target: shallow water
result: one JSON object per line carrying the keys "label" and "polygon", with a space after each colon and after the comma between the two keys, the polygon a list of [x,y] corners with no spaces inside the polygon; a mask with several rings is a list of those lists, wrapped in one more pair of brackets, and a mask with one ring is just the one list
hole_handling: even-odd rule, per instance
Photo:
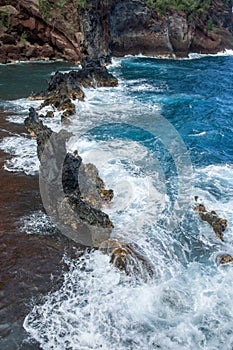
{"label": "shallow water", "polygon": [[[233,121],[232,92],[233,57],[229,55],[209,56],[195,56],[186,60],[174,60],[139,57],[129,57],[114,60],[110,70],[119,78],[119,86],[115,88],[85,89],[86,100],[77,104],[77,113],[68,129],[74,133],[67,146],[71,150],[77,149],[85,162],[95,162],[107,186],[114,189],[115,196],[112,205],[105,209],[115,224],[113,235],[138,244],[154,266],[155,276],[147,281],[128,276],[109,265],[108,258],[99,252],[86,252],[80,259],[74,243],[53,234],[57,231],[43,211],[38,188],[38,163],[35,143],[24,132],[22,124],[30,105],[39,105],[26,99],[28,91],[17,90],[10,95],[5,88],[1,100],[1,149],[2,219],[1,245],[4,263],[1,267],[3,276],[1,310],[3,322],[1,344],[4,349],[33,349],[39,346],[43,349],[139,349],[201,349],[216,350],[222,347],[232,350],[233,342],[232,266],[217,266],[215,259],[220,252],[233,252],[232,228],[233,224],[232,204],[233,199],[232,125]],[[194,210],[194,195],[198,195],[209,210],[214,210],[229,221],[223,243],[216,238],[207,223],[201,222]],[[22,76],[23,72],[30,72],[30,89],[39,90],[44,84],[43,79],[58,69],[69,70],[68,64],[35,64],[31,65],[16,64],[14,68]],[[60,117],[57,113],[55,118],[45,122],[56,131],[60,128]],[[0,66],[0,73],[4,75],[11,66]]]}

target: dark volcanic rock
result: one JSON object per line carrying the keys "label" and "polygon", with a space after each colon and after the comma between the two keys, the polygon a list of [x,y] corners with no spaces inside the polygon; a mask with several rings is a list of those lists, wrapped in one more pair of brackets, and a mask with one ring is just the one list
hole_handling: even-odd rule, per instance
{"label": "dark volcanic rock", "polygon": [[38,115],[35,110],[35,109],[31,107],[30,110],[29,117],[26,118],[24,122],[25,127],[27,130],[31,135],[31,136],[36,137],[37,143],[37,152],[39,160],[41,160],[41,157],[43,153],[45,145],[48,141],[52,134],[52,130],[46,126],[39,120]]}
{"label": "dark volcanic rock", "polygon": [[80,71],[74,72],[75,77],[81,86],[89,86],[98,87],[103,86],[108,87],[117,86],[118,84],[118,80],[110,73],[108,71],[106,67],[102,65],[100,59],[91,59],[88,57],[82,60],[82,68]]}
{"label": "dark volcanic rock", "polygon": [[[46,210],[59,225],[62,232],[72,239],[79,243],[96,247],[103,241],[109,238],[113,225],[108,215],[101,210],[101,208],[105,201],[101,195],[101,190],[110,191],[112,190],[105,190],[103,181],[99,178],[98,171],[93,164],[85,166],[82,162],[82,159],[77,152],[73,154],[66,152],[66,140],[72,135],[63,130],[58,133],[53,132],[40,121],[34,108],[30,108],[30,116],[26,118],[24,123],[27,130],[36,137],[38,147],[37,149],[40,162],[40,186],[43,202]],[[86,186],[89,186],[90,190],[88,192]],[[94,203],[95,207],[90,204]],[[79,178],[79,171],[81,175]]]}
{"label": "dark volcanic rock", "polygon": [[213,53],[221,50],[225,48],[233,48],[233,35],[231,6],[230,2],[218,1],[212,3],[208,10],[197,13],[193,13],[189,11],[178,11],[169,7],[164,15],[157,13],[154,6],[148,6],[146,0],[127,0],[123,1],[119,0],[91,1],[87,0],[85,9],[80,14],[80,19],[81,27],[84,37],[84,43],[85,53],[92,59],[98,57],[108,60],[108,55],[121,56],[128,54],[137,54],[141,53],[146,55],[185,56],[190,52]]}
{"label": "dark volcanic rock", "polygon": [[60,110],[64,110],[66,111],[62,114],[66,117],[75,114],[75,106],[70,99],[78,99],[82,101],[84,98],[84,94],[80,86],[88,87],[93,87],[104,86],[106,87],[117,86],[118,82],[116,78],[110,73],[108,71],[106,67],[101,65],[100,59],[91,60],[87,58],[82,61],[82,69],[75,71],[74,70],[68,73],[57,72],[48,79],[48,87],[45,91],[38,93],[31,93],[30,99],[34,100],[45,99],[43,103],[41,104],[40,109],[46,106],[51,105]]}

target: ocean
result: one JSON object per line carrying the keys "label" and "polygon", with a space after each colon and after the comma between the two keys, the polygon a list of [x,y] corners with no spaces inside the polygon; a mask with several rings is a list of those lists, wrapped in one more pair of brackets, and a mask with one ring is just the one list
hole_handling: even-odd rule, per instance
{"label": "ocean", "polygon": [[[36,151],[36,142],[26,132],[22,124],[30,107],[38,107],[41,101],[30,101],[28,97],[31,91],[39,91],[46,88],[46,79],[58,70],[62,72],[81,68],[65,62],[31,62],[0,65],[0,173],[1,189],[0,256],[0,348],[6,350],[22,349],[67,350],[111,349],[116,350],[193,350],[204,349],[208,350],[233,349],[233,264],[218,265],[217,259],[220,254],[233,254],[233,96],[233,51],[226,51],[215,55],[190,54],[188,59],[166,59],[138,56],[114,57],[108,69],[119,79],[119,86],[111,88],[84,88],[85,102],[75,101],[77,114],[71,117],[71,124],[64,127],[73,134],[66,147],[71,151],[78,150],[85,163],[92,162],[98,167],[100,175],[107,187],[114,189],[114,201],[104,209],[114,223],[113,237],[117,237],[126,242],[136,242],[153,266],[154,276],[146,279],[124,273],[109,263],[109,257],[96,250],[83,250],[78,245],[57,233],[56,227],[44,210],[39,187],[39,164]],[[218,239],[208,223],[201,221],[195,210],[195,197],[209,209],[228,221],[223,242]],[[54,117],[43,122],[55,131],[61,130],[60,112],[56,112]]]}

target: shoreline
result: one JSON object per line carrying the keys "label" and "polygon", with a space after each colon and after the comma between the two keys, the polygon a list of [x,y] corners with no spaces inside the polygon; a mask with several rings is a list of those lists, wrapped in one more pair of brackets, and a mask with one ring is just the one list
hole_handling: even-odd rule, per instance
{"label": "shoreline", "polygon": [[[8,231],[6,228],[2,238],[8,242],[2,241],[7,244],[6,249],[6,254],[8,249],[7,246],[11,249],[9,253],[10,255],[12,249],[12,255],[13,257],[9,264],[9,270],[7,265],[6,267],[12,280],[5,280],[4,282],[6,285],[3,297],[4,297],[2,302],[4,303],[0,315],[6,314],[8,318],[8,323],[9,327],[7,330],[7,332],[1,340],[1,344],[3,348],[9,348],[12,350],[16,350],[16,346],[22,346],[22,350],[33,350],[38,349],[38,350],[43,348],[43,342],[40,343],[42,347],[39,347],[39,345],[26,343],[29,336],[31,337],[32,333],[27,334],[24,330],[22,325],[25,313],[27,314],[31,312],[32,306],[37,305],[41,306],[44,300],[42,296],[47,295],[47,289],[50,293],[51,289],[53,291],[51,286],[58,289],[62,278],[63,278],[64,267],[64,263],[60,257],[62,254],[67,252],[64,248],[63,252],[63,247],[67,246],[67,243],[58,243],[58,245],[52,245],[53,242],[51,237],[47,236],[39,237],[34,234],[30,234],[21,231],[20,233],[10,232],[10,228],[8,226]],[[194,257],[192,262],[191,256],[189,261],[191,268],[193,265],[193,269],[188,270],[189,266],[185,271],[186,275],[185,274],[186,280],[184,281],[191,284],[187,284],[179,285],[181,291],[187,289],[187,295],[189,295],[190,289],[197,301],[198,301],[198,287],[202,282],[201,286],[202,286],[211,291],[215,280],[209,278],[209,280],[205,278],[205,274],[201,275],[202,279],[195,286],[195,278],[194,281],[194,288],[192,282],[190,275],[195,267],[195,276],[199,276],[197,269],[198,263],[200,260],[200,265],[204,269],[206,261],[203,262],[202,258],[204,255],[208,257],[208,251],[198,250],[198,248],[202,249],[206,246],[208,247],[206,243],[209,238],[207,230],[205,233],[201,232],[201,239],[199,240],[194,237],[196,240],[190,241],[190,245],[192,249],[193,249],[190,254],[195,254],[203,253],[203,255]],[[12,203],[17,202],[16,188],[19,188],[22,193],[27,192],[27,196],[26,194],[23,198],[29,201],[30,198],[34,198],[33,193],[35,192],[30,193],[27,185],[24,185],[23,178],[28,179],[32,188],[36,178],[35,176],[28,176],[16,173],[9,173],[0,168],[0,174],[3,170],[2,176],[5,177],[6,182],[11,189],[11,196],[7,195],[7,189],[6,192],[6,198],[10,197],[9,199]],[[112,316],[117,315],[117,311],[122,310],[119,303],[119,309],[115,308],[118,304],[118,299],[111,299],[114,301],[108,304],[108,299],[104,299],[105,295],[109,295],[107,293],[102,295],[100,289],[97,289],[96,292],[100,296],[99,299],[87,299],[90,305],[94,307],[93,316],[97,312],[102,317],[104,317],[102,313],[102,309],[101,298],[102,296],[104,311],[107,306],[112,313],[111,317]],[[118,318],[116,325],[119,325],[119,328],[116,328],[116,333],[119,329],[119,335],[125,332],[128,332],[127,324],[126,321],[128,321],[127,316],[127,309],[122,315],[124,323],[121,323]],[[223,303],[227,301],[226,297],[230,295],[225,292],[229,287],[226,283],[222,285],[221,294],[217,293],[216,296],[219,299],[216,301]],[[82,311],[83,309],[79,308],[81,302],[86,300],[86,295],[80,296],[81,295],[80,291],[77,287],[77,283],[73,285],[74,289],[74,294],[77,289],[77,294],[78,295],[73,294],[77,299],[77,309]],[[22,130],[22,124],[13,124],[9,121],[5,120],[6,125],[2,125],[2,129],[6,129],[7,130],[13,128]],[[124,287],[120,286],[119,297],[122,296],[126,297],[135,290],[131,287],[128,294],[127,292],[128,290]],[[140,297],[142,301],[147,305],[146,300],[148,296],[152,298],[152,291],[154,296],[155,290],[151,290],[151,294],[142,293],[138,294],[137,292],[138,299]],[[175,275],[172,281],[171,290],[176,290],[177,282],[182,283]],[[102,275],[98,270],[98,278],[105,277],[106,272],[104,268],[104,263],[102,266],[100,263],[100,268],[103,266],[103,269],[99,271],[104,271]],[[212,306],[211,301],[215,300],[214,298],[213,300],[215,293],[208,295],[208,301]],[[143,346],[143,341],[145,335],[149,335],[147,339],[151,339],[150,334],[145,332],[142,335],[141,349]],[[161,332],[161,338],[164,338],[166,336],[166,332],[164,333],[165,326],[161,330],[157,330]],[[33,201],[30,206],[28,203],[28,207],[31,212],[36,206]],[[161,291],[164,286],[166,287],[169,281],[161,281]],[[6,217],[11,213],[11,209],[8,207],[4,214]],[[199,233],[199,231],[197,232],[192,231],[188,233],[191,240],[192,238],[191,236]],[[183,324],[178,321],[173,320],[175,327]],[[195,313],[192,314],[192,309],[187,313],[190,317],[194,317]],[[9,153],[4,152],[3,157],[12,157]],[[188,316],[186,317],[186,313],[182,315],[188,325]],[[228,242],[231,242],[230,232],[226,237]],[[133,333],[134,337],[139,333],[140,333],[138,328],[134,328],[137,332]],[[212,309],[207,306],[206,312],[211,313]],[[220,326],[228,324],[221,319]],[[131,307],[130,311],[132,316],[135,310],[136,309]],[[74,304],[69,304],[70,299],[67,297],[67,302],[68,306],[72,306]],[[204,60],[201,62],[197,62],[198,66],[199,63],[207,66]],[[70,321],[65,317],[64,319],[65,325]],[[8,264],[8,258],[7,254],[3,261],[6,260],[6,264]],[[138,314],[140,317],[144,317],[144,314],[141,314],[139,309]],[[205,179],[207,182],[206,170],[203,174],[203,178],[205,175]],[[117,274],[112,274],[114,278],[114,283],[116,280]],[[163,241],[166,245],[166,236],[163,236]],[[4,115],[0,115],[0,119],[6,119]],[[155,304],[156,307],[159,306],[163,307],[163,303],[161,301],[161,305]],[[55,308],[52,304],[51,312],[54,312]],[[151,314],[156,312],[156,308],[151,310]],[[113,348],[115,349],[117,343],[113,342]],[[90,291],[91,292],[95,291],[95,285]],[[199,246],[195,248],[195,244],[197,245],[197,243],[200,243],[200,248]],[[233,59],[226,59],[227,62],[231,62]],[[25,64],[25,72],[28,72],[28,69]],[[224,178],[221,174],[217,174],[220,178]],[[73,241],[70,247],[70,251],[72,252],[72,249]],[[217,312],[215,311],[220,309],[218,305],[218,309],[213,309],[213,312]],[[57,319],[58,316],[55,314],[53,319]],[[220,62],[217,60],[209,60],[213,62]],[[79,276],[83,277],[84,276],[81,271]],[[105,290],[109,293],[108,285]],[[181,297],[185,294],[176,294]],[[44,231],[42,226],[41,233],[46,232]],[[212,237],[212,231],[211,234],[211,243],[213,242]],[[92,300],[96,301],[96,304],[90,304],[94,301]],[[215,340],[218,345],[217,335]],[[213,182],[212,180],[209,186],[212,186]],[[6,189],[3,184],[2,189],[4,190]],[[57,298],[59,302],[59,294],[57,294]],[[184,341],[186,340],[185,336],[186,334],[184,332]],[[216,189],[216,187],[211,187],[212,190]],[[14,212],[12,216],[10,217],[14,219]],[[203,326],[199,321],[198,325]],[[183,65],[185,65],[185,64],[189,65],[189,61]],[[208,260],[208,264],[213,261]],[[157,326],[153,320],[153,324],[157,327]],[[205,333],[201,333],[204,338]],[[206,348],[208,348],[209,343],[207,343]],[[13,224],[13,220],[10,221],[10,223]],[[180,304],[178,304],[177,309],[178,310]],[[51,328],[53,325],[50,319],[51,324]],[[159,231],[155,233],[159,235]],[[164,297],[168,296],[164,293]],[[170,306],[165,304],[167,308]],[[142,322],[144,322],[144,318],[142,318]],[[80,320],[80,324],[82,327],[82,323]],[[98,326],[98,322],[94,324]],[[223,332],[224,331],[227,328],[223,328]],[[192,242],[194,243],[193,246],[191,246]],[[101,321],[105,318],[100,318]],[[198,129],[197,132],[202,131]],[[214,177],[218,179],[217,175]],[[92,297],[96,295],[91,294]],[[219,303],[220,307],[223,305]],[[56,333],[54,336],[56,340]],[[184,269],[180,272],[183,273]],[[219,285],[215,284],[214,287]],[[11,180],[9,182],[7,178]],[[221,275],[223,277],[223,271]],[[208,284],[210,280],[211,284]],[[163,291],[166,291],[165,287]],[[9,302],[12,305],[8,305]],[[203,312],[201,315],[205,315]],[[89,321],[88,317],[86,321]],[[137,56],[131,56],[134,57],[139,57]],[[113,287],[114,292],[114,289],[115,283]],[[161,64],[156,62],[156,64]],[[6,134],[5,132],[3,138]],[[210,198],[215,198],[214,196]],[[143,298],[145,294],[145,299]],[[47,296],[47,301],[49,298]],[[99,304],[96,306],[97,302]],[[64,316],[66,316],[64,311]],[[71,314],[74,316],[76,314]],[[229,328],[231,325],[229,323]],[[89,332],[89,327],[87,329]],[[168,337],[170,336],[168,332]],[[140,348],[136,346],[137,349]],[[204,195],[204,192],[201,193]],[[48,244],[51,243],[51,246]],[[15,244],[16,250],[14,247]],[[222,309],[219,310],[222,312]],[[43,327],[46,329],[46,326]],[[190,63],[192,65],[194,63]],[[169,245],[167,248],[169,249]],[[109,273],[109,269],[107,272]],[[40,311],[40,307],[38,310]],[[223,337],[225,334],[223,333]],[[157,299],[150,299],[153,300]],[[140,336],[139,341],[140,343]],[[181,64],[178,65],[181,66]],[[99,92],[96,93],[99,94]],[[17,113],[16,116],[17,119]],[[206,183],[209,184],[209,182]],[[218,203],[221,204],[221,202]],[[202,226],[202,224],[199,225]],[[106,281],[109,282],[109,280]],[[222,281],[225,282],[225,280]],[[77,298],[80,297],[80,299]],[[136,300],[135,303],[136,306]],[[202,312],[202,310],[199,311]]]}
{"label": "shoreline", "polygon": [[[207,53],[189,52],[187,56],[180,57],[178,56],[165,54],[151,55],[145,55],[141,53],[136,55],[126,54],[128,55],[120,56],[113,56],[112,55],[111,60],[118,59],[122,59],[130,57],[139,58],[163,59],[172,60],[188,60],[206,57],[216,57],[229,56],[233,56],[233,49],[224,49],[214,53]],[[19,64],[29,64],[33,63],[38,64],[38,63],[43,64],[50,64],[62,62],[70,64],[78,67],[81,66],[81,62],[79,61],[76,62],[63,59],[53,59],[55,60],[47,59],[40,58],[36,59],[37,58],[30,60],[12,60],[8,62],[4,63],[0,63],[0,66],[3,66]],[[111,63],[103,65],[108,67],[112,65],[112,63]]]}

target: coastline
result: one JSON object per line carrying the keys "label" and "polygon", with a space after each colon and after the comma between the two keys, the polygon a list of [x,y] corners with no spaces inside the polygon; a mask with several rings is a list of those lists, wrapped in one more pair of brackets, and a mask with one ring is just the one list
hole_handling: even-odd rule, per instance
{"label": "coastline", "polygon": [[[174,60],[184,60],[195,59],[205,57],[229,56],[233,56],[233,49],[224,49],[214,53],[207,53],[189,52],[187,56],[181,57],[177,57],[165,54],[163,55],[157,54],[159,55],[145,55],[141,53],[135,55],[131,55],[127,54],[123,56],[112,56],[111,58],[112,60],[116,59],[119,60],[130,57],[141,58],[151,58],[165,60],[163,59]],[[52,63],[50,64],[62,62],[75,66],[77,66],[77,68],[81,68],[81,61],[76,62],[62,59],[44,59],[38,58],[40,59],[24,60],[13,60],[9,62],[4,63],[0,63],[0,65],[4,66],[18,64],[29,64],[33,63],[38,64],[38,63],[45,64]],[[106,67],[110,66],[111,68],[112,63],[107,63]]]}
{"label": "coastline", "polygon": [[[5,283],[9,283],[9,290],[7,286],[4,296],[4,301],[6,304],[9,292],[9,301],[12,301],[12,307],[4,305],[3,311],[8,317],[8,313],[12,313],[11,319],[13,332],[7,333],[11,327],[6,328],[5,338],[2,343],[4,345],[4,341],[10,341],[11,346],[10,350],[14,350],[15,342],[19,341],[19,337],[27,337],[24,332],[22,336],[22,321],[26,313],[31,313],[32,308],[39,311],[37,315],[43,316],[43,312],[47,310],[45,306],[43,309],[43,303],[47,300],[48,309],[51,312],[46,315],[54,315],[52,319],[48,317],[48,324],[42,317],[41,322],[44,331],[54,330],[50,339],[56,339],[58,333],[56,327],[56,322],[52,322],[60,318],[56,313],[56,306],[65,306],[59,310],[64,311],[62,319],[65,323],[60,325],[65,328],[69,324],[70,320],[67,316],[71,311],[71,315],[75,318],[76,313],[72,313],[72,310],[77,310],[81,312],[81,316],[78,320],[80,327],[85,326],[82,322],[82,318],[88,321],[87,326],[89,331],[94,329],[97,335],[102,334],[101,331],[107,323],[108,320],[101,311],[107,309],[108,313],[114,321],[115,328],[111,331],[117,332],[117,335],[124,335],[126,339],[132,338],[136,349],[143,349],[143,343],[146,334],[150,340],[154,338],[150,335],[150,330],[143,328],[143,333],[140,339],[140,329],[135,328],[135,334],[130,327],[131,333],[129,337],[129,328],[127,328],[131,323],[132,317],[136,317],[134,324],[141,326],[148,324],[152,327],[157,326],[162,337],[158,341],[159,347],[164,346],[164,339],[168,339],[173,342],[175,338],[170,339],[170,332],[166,333],[164,323],[172,330],[174,337],[179,335],[176,329],[176,321],[179,327],[183,327],[183,319],[187,325],[191,324],[190,328],[187,326],[182,334],[187,334],[187,342],[189,338],[189,331],[198,326],[192,323],[194,312],[189,304],[196,304],[200,315],[211,319],[221,306],[220,301],[224,304],[229,296],[230,277],[229,270],[221,268],[219,275],[216,266],[209,267],[214,264],[214,258],[212,254],[211,245],[215,246],[213,250],[215,253],[215,248],[218,243],[210,238],[213,233],[209,234],[208,228],[204,227],[199,233],[199,227],[196,221],[189,217],[190,223],[190,228],[194,228],[182,240],[182,233],[180,233],[178,247],[182,247],[181,242],[186,249],[182,251],[188,260],[188,266],[181,264],[177,266],[176,256],[166,263],[171,263],[171,278],[166,281],[158,279],[160,287],[157,287],[157,280],[151,285],[144,285],[145,289],[143,289],[143,286],[134,284],[130,285],[127,278],[123,287],[121,285],[119,280],[125,278],[107,266],[105,259],[102,263],[101,256],[96,256],[99,260],[93,261],[97,264],[91,266],[92,275],[88,275],[88,270],[85,276],[85,267],[82,266],[83,270],[79,268],[79,278],[75,279],[75,274],[80,266],[75,266],[74,271],[70,271],[70,275],[65,275],[73,288],[74,294],[70,293],[69,284],[65,290],[66,285],[62,284],[64,268],[63,258],[62,254],[66,252],[67,242],[66,244],[59,242],[60,248],[55,245],[51,237],[37,237],[24,232],[17,234],[12,241],[12,246],[20,246],[12,252],[12,259],[7,267],[13,282],[10,283],[7,275]],[[219,164],[219,168],[222,172],[216,172],[216,177],[207,181],[207,175],[210,176],[217,170],[211,169],[207,172],[204,166],[203,173],[198,179],[204,183],[204,187],[200,189],[200,194],[208,199],[208,207],[214,209],[218,205],[217,210],[226,210],[227,202],[226,193],[220,191],[216,184],[220,183],[227,177],[231,178],[231,168],[224,178],[225,169]],[[15,173],[11,173],[9,177],[11,179],[9,186],[12,188],[2,187],[11,193],[9,197],[10,203],[14,204],[16,200],[15,191],[21,194],[26,202],[25,210],[28,214],[35,209],[37,209],[36,198],[37,189],[35,189],[35,183],[31,176],[27,177],[30,183],[28,191],[25,175],[25,182],[22,175]],[[200,93],[201,99],[192,92],[187,97],[182,95],[182,89],[177,91],[174,86],[174,105],[178,107],[173,110],[179,110],[184,105],[191,114],[193,110],[204,96]],[[195,139],[199,138],[198,143],[202,145],[203,153],[206,146],[201,143],[214,131],[215,127],[208,126],[206,134],[199,134],[205,127],[204,120],[199,120],[200,124],[194,126],[195,132]],[[135,84],[135,88],[134,93],[140,97],[140,91],[144,94],[153,90],[158,85],[152,85],[144,86],[145,81],[138,79],[138,85],[131,81],[129,86],[133,88]],[[104,95],[103,91],[96,91],[96,95],[102,96],[100,101],[97,97],[92,106],[93,108],[90,113],[102,103],[104,109],[106,100],[110,99],[109,103],[113,103],[109,95]],[[200,293],[206,290],[211,290],[216,287],[217,290],[221,290],[221,293],[209,293],[206,297],[209,303],[199,305],[200,299]],[[161,239],[161,245],[169,243],[166,247],[167,251],[159,257],[158,261],[160,264],[167,252],[170,254],[174,253],[168,249],[171,242],[171,237],[164,235]],[[171,311],[172,319],[169,324],[169,314],[164,315],[162,327],[159,328],[160,323],[156,318],[157,310],[165,311],[163,309]],[[13,222],[14,214],[11,206],[7,206],[7,210],[3,212],[4,218],[9,218],[13,234]],[[95,317],[89,319],[87,314],[82,314],[85,309],[86,301],[89,303],[94,316],[99,317],[97,323]],[[129,105],[125,105],[125,100],[121,100],[116,102],[125,106],[120,112],[122,115],[128,110],[133,114],[135,110]],[[79,281],[84,281],[86,281],[88,286],[86,296],[83,290],[78,289]],[[192,118],[187,122],[184,115],[182,113],[182,126],[179,126],[180,129],[187,127],[192,123]],[[6,244],[5,249],[9,247],[11,238],[8,233],[6,226],[3,239],[9,238],[8,243],[4,242]],[[219,318],[218,322],[225,326],[223,330],[223,336],[226,336],[225,329],[228,328],[226,320]],[[36,349],[36,345],[31,345],[26,342],[22,344],[22,349]],[[228,245],[232,244],[231,232],[225,233]],[[163,264],[158,267],[164,268],[166,273],[170,276],[169,265]],[[46,344],[43,344],[43,340],[40,336],[39,331],[35,330],[37,336],[43,347],[46,348]],[[216,137],[218,141],[220,137],[220,132],[226,132],[226,129],[216,130]],[[197,343],[194,342],[196,333],[194,333],[192,344],[194,349],[201,337],[197,336]],[[89,285],[90,277],[93,278],[93,274],[96,274],[96,282]],[[218,191],[223,197],[225,205],[221,208],[222,202],[218,195]],[[193,117],[201,119],[202,114],[194,112]],[[139,298],[143,307],[143,311],[137,307]],[[200,329],[198,329],[198,335],[204,330],[200,320]],[[2,175],[5,179],[8,184],[7,177],[8,173],[4,171]],[[52,291],[54,284],[58,294],[53,295]],[[166,60],[170,66],[177,60]],[[160,231],[156,229],[155,236],[160,238]],[[23,131],[22,126],[14,126],[12,127],[19,128],[17,132]],[[103,111],[100,109],[97,114],[97,117],[100,118]],[[111,343],[113,348],[119,345],[116,341]],[[200,280],[197,279],[199,266],[201,271],[200,276]],[[159,70],[159,75],[164,74],[157,66],[154,70]],[[202,334],[203,339],[207,342],[206,348],[208,349],[208,334],[206,340]],[[28,327],[30,334],[33,335],[33,328]],[[153,254],[158,254],[159,250],[153,249]],[[72,243],[70,250],[75,256]],[[11,291],[18,291],[19,297],[15,297],[16,292],[14,293]],[[108,335],[104,332],[103,343]],[[221,126],[227,122],[220,119]],[[65,346],[60,337],[61,348]],[[176,319],[177,312],[182,322]],[[221,280],[222,285],[217,285],[218,279]],[[151,95],[148,93],[148,101],[151,101]],[[210,193],[207,193],[206,186],[210,188]],[[98,285],[103,286],[103,290],[98,289]],[[188,297],[190,294],[194,299],[189,300]],[[97,327],[100,323],[100,328],[96,330],[93,326]],[[217,338],[219,332],[214,339],[215,342],[218,342]],[[160,79],[169,79],[167,75]],[[42,225],[40,228],[42,234],[44,229]],[[229,331],[232,324],[229,319]],[[54,299],[60,304],[53,304]],[[74,350],[77,342],[72,344]],[[141,67],[138,61],[138,72]],[[89,102],[93,102],[89,94]],[[14,300],[19,304],[15,307]],[[209,322],[207,327],[211,327],[211,322]],[[172,111],[168,118],[172,118]],[[11,128],[10,122],[7,122],[8,126]],[[130,76],[133,79],[135,72]],[[126,154],[129,156],[129,147]],[[188,137],[192,139],[191,132]],[[18,272],[18,277],[13,273]],[[164,309],[159,308],[164,304]],[[126,97],[132,99],[132,95]],[[5,124],[4,129],[9,128]],[[213,143],[217,140],[213,137]],[[230,216],[230,208],[227,216]],[[78,339],[77,333],[75,333],[76,339]],[[189,63],[187,60],[186,70]],[[212,157],[211,153],[206,156]],[[182,284],[183,280],[184,277],[185,284]],[[127,307],[123,308],[125,302]],[[209,116],[212,122],[212,115]],[[170,294],[169,291],[173,292],[175,294]],[[94,347],[96,338],[93,341]],[[221,138],[225,141],[225,136]],[[3,158],[7,155],[3,153]],[[178,258],[182,259],[178,253]],[[214,309],[212,314],[212,304]],[[194,258],[190,257],[193,253]],[[88,119],[88,110],[86,116]],[[26,297],[21,295],[25,293]],[[194,278],[191,277],[193,272]],[[13,312],[18,313],[16,316]],[[162,94],[161,90],[158,94]],[[164,96],[167,98],[172,96]],[[88,108],[87,104],[84,108]],[[177,123],[176,119],[173,123]],[[64,291],[64,295],[60,296]],[[62,303],[65,299],[66,303]],[[73,301],[77,300],[77,304]],[[210,304],[211,308],[207,308]],[[19,326],[17,329],[17,321]],[[136,61],[137,56],[134,56]],[[76,122],[79,122],[78,117]],[[146,247],[146,242],[143,241]],[[155,260],[158,257],[154,256]],[[76,296],[75,291],[78,291]],[[129,297],[130,301],[127,304]],[[66,310],[65,305],[68,305]],[[155,309],[150,309],[155,306]],[[123,343],[122,348],[125,348]],[[30,264],[32,268],[30,271]],[[60,284],[62,287],[60,291]],[[127,284],[129,287],[127,291]],[[116,293],[118,289],[119,294]],[[123,322],[121,324],[121,317]],[[151,316],[152,320],[148,317]],[[93,325],[91,322],[94,320]],[[212,336],[215,337],[213,332]],[[179,63],[179,59],[176,61]],[[141,87],[143,90],[139,90]],[[168,101],[171,103],[171,99]],[[140,108],[144,106],[142,104]],[[14,181],[15,177],[17,181]],[[216,183],[213,180],[216,179]],[[49,308],[51,304],[51,310]],[[24,259],[25,265],[23,264]],[[231,102],[229,98],[229,103]],[[28,316],[27,323],[29,318]]]}

